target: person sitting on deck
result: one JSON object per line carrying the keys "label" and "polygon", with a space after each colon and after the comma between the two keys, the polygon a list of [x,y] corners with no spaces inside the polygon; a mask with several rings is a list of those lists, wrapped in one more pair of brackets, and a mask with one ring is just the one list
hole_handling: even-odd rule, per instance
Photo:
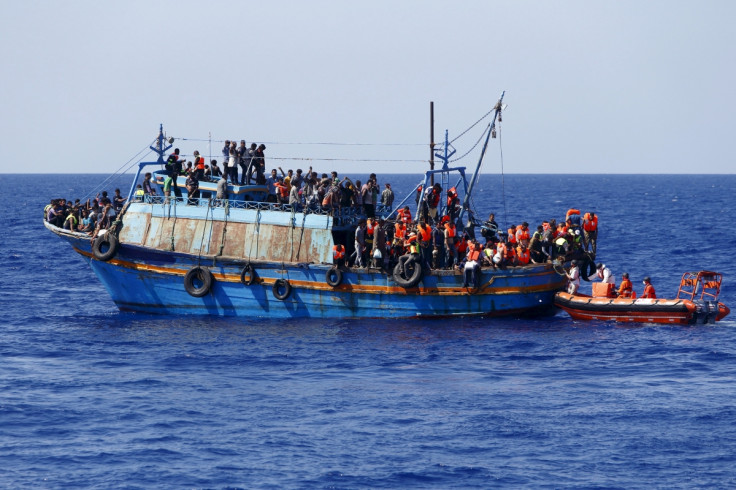
{"label": "person sitting on deck", "polygon": [[631,298],[635,297],[635,293],[633,291],[633,286],[629,278],[629,274],[625,272],[622,275],[622,281],[619,288],[617,295],[621,298]]}
{"label": "person sitting on deck", "polygon": [[419,247],[417,241],[417,233],[412,232],[404,243],[407,252],[399,258],[399,270],[402,276],[406,274],[407,267],[415,263],[419,258]]}
{"label": "person sitting on deck", "polygon": [[643,283],[645,287],[643,292],[640,298],[645,298],[656,299],[656,293],[654,288],[651,283],[651,278],[648,276],[643,279]]}
{"label": "person sitting on deck", "polygon": [[222,176],[222,174],[221,170],[218,165],[216,160],[212,159],[210,165],[211,173],[211,177],[213,178],[217,178]]}

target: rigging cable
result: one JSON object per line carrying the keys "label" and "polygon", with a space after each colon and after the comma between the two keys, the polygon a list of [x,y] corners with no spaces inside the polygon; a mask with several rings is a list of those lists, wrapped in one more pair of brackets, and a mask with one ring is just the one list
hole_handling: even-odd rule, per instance
{"label": "rigging cable", "polygon": [[[86,195],[84,196],[82,200],[85,200],[90,197],[95,193],[100,191],[112,178],[119,174],[125,173],[128,170],[136,163],[140,161],[151,153],[150,146],[157,140],[153,140],[151,144],[147,145],[116,170],[101,183]],[[146,154],[137,161],[132,164],[130,163],[134,160],[142,153],[147,149],[149,150]]]}

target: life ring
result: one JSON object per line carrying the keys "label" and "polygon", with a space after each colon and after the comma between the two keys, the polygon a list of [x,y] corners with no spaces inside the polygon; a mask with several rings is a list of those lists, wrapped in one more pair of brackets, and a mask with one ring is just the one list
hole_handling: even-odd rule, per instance
{"label": "life ring", "polygon": [[256,273],[254,268],[251,263],[246,263],[241,272],[240,279],[241,283],[247,286],[252,285],[255,281],[256,277]]}
{"label": "life ring", "polygon": [[[202,297],[206,295],[210,292],[213,281],[212,273],[207,269],[199,266],[191,269],[184,275],[184,285],[187,292],[194,297]],[[194,281],[198,281],[202,285],[197,286]]]}
{"label": "life ring", "polygon": [[414,267],[410,276],[411,277],[405,278],[401,273],[400,264],[396,265],[393,272],[393,278],[396,283],[403,287],[408,288],[416,286],[419,282],[421,278],[422,274],[422,266],[420,262],[415,262],[410,266]]}
{"label": "life ring", "polygon": [[[282,279],[277,279],[274,283],[272,289],[274,297],[282,301],[289,297],[292,289],[290,284],[288,280]],[[281,290],[283,287],[283,293]]]}
{"label": "life ring", "polygon": [[[115,235],[109,232],[98,236],[94,241],[92,247],[93,254],[95,258],[101,261],[108,261],[114,257],[117,252],[119,241]],[[107,249],[103,252],[103,246],[107,245]]]}
{"label": "life ring", "polygon": [[343,278],[343,274],[341,270],[336,267],[332,267],[327,270],[325,275],[325,279],[328,285],[332,287],[336,287],[341,283]]}

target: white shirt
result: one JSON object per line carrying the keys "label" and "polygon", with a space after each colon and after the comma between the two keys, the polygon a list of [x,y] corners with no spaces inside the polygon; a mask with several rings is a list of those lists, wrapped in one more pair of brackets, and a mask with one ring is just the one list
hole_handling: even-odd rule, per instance
{"label": "white shirt", "polygon": [[603,283],[615,284],[615,281],[613,276],[609,268],[604,266],[603,270],[598,269],[597,273],[597,277],[602,280],[600,281]]}

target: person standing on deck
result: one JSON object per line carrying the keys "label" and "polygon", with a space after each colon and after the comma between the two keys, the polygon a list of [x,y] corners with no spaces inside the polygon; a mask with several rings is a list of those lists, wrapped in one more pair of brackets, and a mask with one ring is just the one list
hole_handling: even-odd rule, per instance
{"label": "person standing on deck", "polygon": [[594,256],[596,253],[597,247],[598,217],[593,212],[585,214],[583,222],[584,242],[585,251],[588,252],[589,246]]}
{"label": "person standing on deck", "polygon": [[394,194],[391,188],[390,183],[386,183],[385,188],[381,195],[381,202],[387,209],[391,210],[394,199]]}

